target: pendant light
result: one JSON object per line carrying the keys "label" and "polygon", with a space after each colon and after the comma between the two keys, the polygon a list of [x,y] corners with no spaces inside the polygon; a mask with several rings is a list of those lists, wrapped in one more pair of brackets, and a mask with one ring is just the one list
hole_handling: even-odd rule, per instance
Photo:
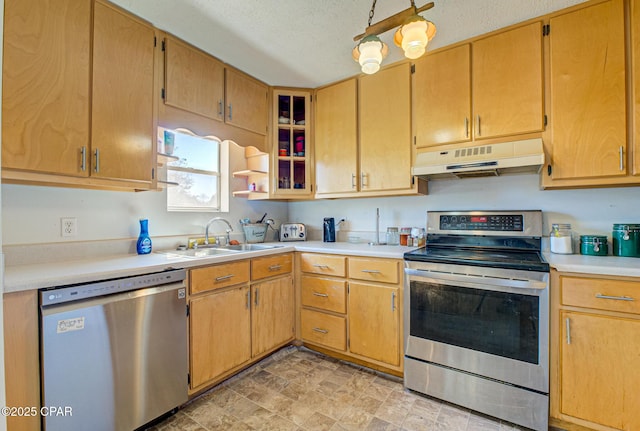
{"label": "pendant light", "polygon": [[382,60],[388,55],[388,46],[380,40],[379,35],[401,24],[394,36],[394,43],[403,49],[406,57],[410,59],[416,59],[424,54],[428,43],[434,36],[436,32],[435,25],[418,14],[434,7],[433,1],[419,8],[415,7],[415,1],[411,0],[411,7],[372,25],[372,21],[377,0],[373,0],[372,6],[369,15],[368,25],[364,33],[354,37],[354,41],[361,40],[352,52],[353,59],[360,64],[363,73],[372,74],[379,70]]}

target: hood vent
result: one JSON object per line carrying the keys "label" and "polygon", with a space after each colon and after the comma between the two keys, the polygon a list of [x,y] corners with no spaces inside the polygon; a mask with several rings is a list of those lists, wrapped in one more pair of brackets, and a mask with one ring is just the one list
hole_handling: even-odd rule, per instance
{"label": "hood vent", "polygon": [[412,175],[428,179],[441,178],[468,178],[473,177],[496,176],[512,173],[539,173],[541,167],[544,163],[544,152],[542,138],[532,139],[470,147],[456,148],[438,151],[426,151],[417,154],[416,161],[412,169]]}

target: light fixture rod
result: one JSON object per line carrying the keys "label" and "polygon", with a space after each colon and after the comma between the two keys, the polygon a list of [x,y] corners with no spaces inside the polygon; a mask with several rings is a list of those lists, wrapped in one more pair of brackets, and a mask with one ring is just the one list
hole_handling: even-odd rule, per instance
{"label": "light fixture rod", "polygon": [[416,8],[415,5],[407,9],[371,25],[366,28],[364,33],[354,37],[353,40],[357,41],[369,35],[379,35],[393,28],[398,27],[404,23],[407,18],[425,11],[434,7],[434,3],[430,2],[419,8]]}

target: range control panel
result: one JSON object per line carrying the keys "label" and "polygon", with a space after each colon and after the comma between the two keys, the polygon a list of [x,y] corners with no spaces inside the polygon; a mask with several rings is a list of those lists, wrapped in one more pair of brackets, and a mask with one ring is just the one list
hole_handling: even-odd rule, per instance
{"label": "range control panel", "polygon": [[474,231],[478,230],[485,231],[520,232],[523,230],[523,215],[440,215],[440,229],[447,230]]}
{"label": "range control panel", "polygon": [[542,210],[518,210],[512,211],[490,210],[488,211],[427,211],[427,234],[476,236],[480,235],[520,237],[542,237]]}

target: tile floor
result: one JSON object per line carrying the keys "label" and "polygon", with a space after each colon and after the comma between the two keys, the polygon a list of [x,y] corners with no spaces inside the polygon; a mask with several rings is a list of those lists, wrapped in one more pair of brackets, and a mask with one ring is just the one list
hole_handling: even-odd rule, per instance
{"label": "tile floor", "polygon": [[331,430],[482,431],[513,431],[522,429],[509,424],[474,413],[467,410],[404,390],[402,382],[304,349],[288,347],[219,385],[191,402],[173,416],[149,429],[154,431],[275,430]]}

